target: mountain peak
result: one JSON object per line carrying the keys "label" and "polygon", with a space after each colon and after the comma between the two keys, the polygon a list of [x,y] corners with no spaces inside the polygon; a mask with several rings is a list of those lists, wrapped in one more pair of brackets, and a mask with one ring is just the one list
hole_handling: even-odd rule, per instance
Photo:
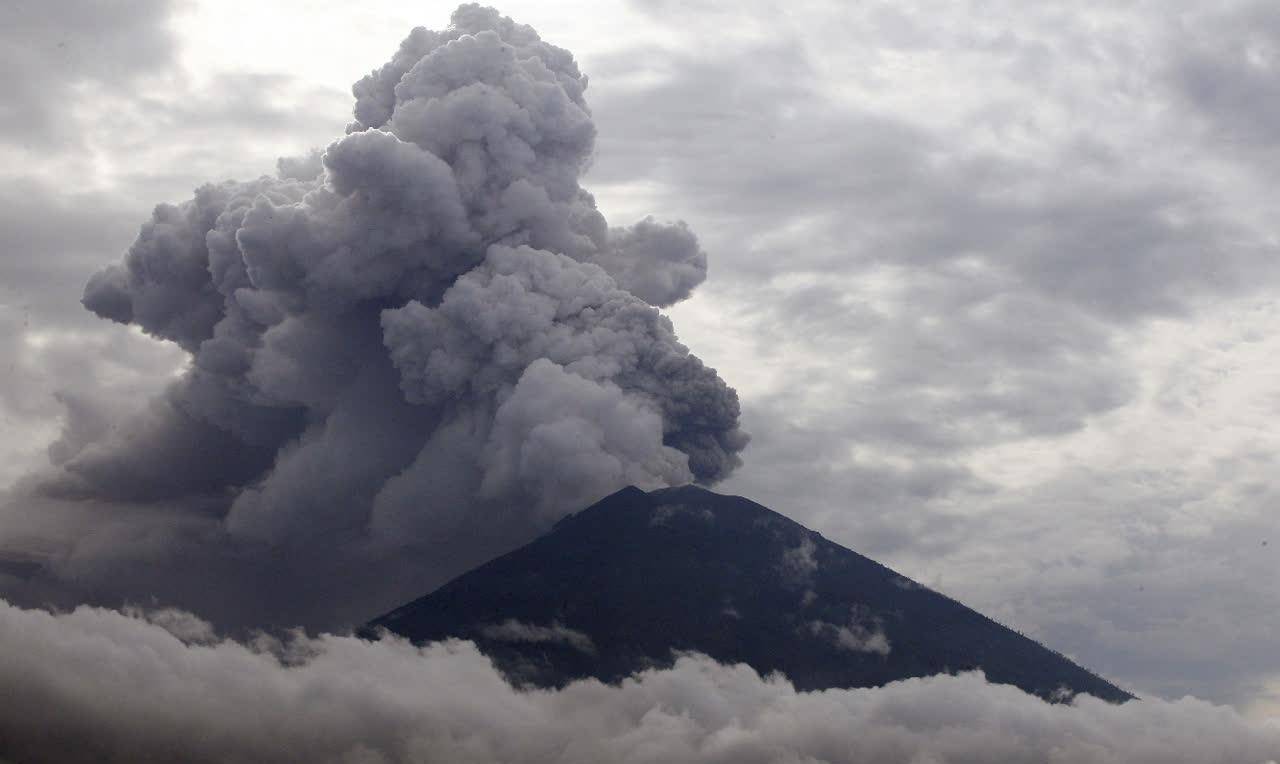
{"label": "mountain peak", "polygon": [[1118,702],[1132,696],[1043,646],[757,503],[689,485],[647,492],[629,486],[558,522],[548,534],[459,577],[429,594],[370,622],[364,633],[387,629],[421,643],[454,636],[473,640],[515,681],[539,686],[558,685],[583,676],[614,682],[643,668],[670,664],[678,652],[699,651],[723,662],[746,662],[762,674],[782,672],[800,689],[873,686],[909,677],[982,668],[992,682],[1009,683],[1046,698],[1064,698],[1082,692]]}

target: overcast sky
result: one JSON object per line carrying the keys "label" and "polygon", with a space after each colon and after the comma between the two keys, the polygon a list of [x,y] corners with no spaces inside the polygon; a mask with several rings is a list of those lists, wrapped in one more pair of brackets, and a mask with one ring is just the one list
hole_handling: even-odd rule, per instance
{"label": "overcast sky", "polygon": [[[1190,694],[1258,716],[1280,713],[1280,482],[1273,464],[1280,451],[1280,326],[1276,173],[1280,168],[1280,15],[1271,2],[987,2],[723,3],[689,2],[505,2],[499,9],[575,54],[597,129],[595,160],[582,182],[614,225],[646,217],[686,221],[709,258],[707,281],[669,313],[681,341],[737,389],[750,442],[741,467],[716,489],[752,498],[1036,638],[1139,694],[1170,698]],[[158,201],[180,202],[204,181],[274,174],[277,158],[328,145],[351,119],[351,84],[387,60],[412,26],[444,27],[454,3],[188,2],[140,1],[113,7],[73,2],[7,3],[0,10],[0,63],[20,74],[0,109],[0,485],[46,466],[69,410],[90,399],[135,408],[182,372],[184,351],[93,315],[79,304],[88,277],[123,254]]]}

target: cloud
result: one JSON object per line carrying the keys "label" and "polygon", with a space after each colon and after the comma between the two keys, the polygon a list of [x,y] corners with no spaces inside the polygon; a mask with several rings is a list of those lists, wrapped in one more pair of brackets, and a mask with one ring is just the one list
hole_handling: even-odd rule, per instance
{"label": "cloud", "polygon": [[88,88],[117,92],[170,63],[176,51],[169,27],[171,4],[168,0],[145,0],[126,4],[68,2],[8,3],[0,12],[0,63],[6,71],[15,73],[7,95],[0,107],[0,141],[21,144],[29,149],[78,139],[72,117],[78,91]]}
{"label": "cloud", "polygon": [[815,556],[816,546],[811,537],[804,535],[796,546],[785,548],[777,567],[779,575],[785,580],[799,586],[808,586],[812,581],[813,574],[818,570],[819,564]]}
{"label": "cloud", "polygon": [[[705,256],[687,225],[644,219],[631,228],[610,228],[578,181],[592,155],[596,130],[583,96],[586,82],[570,54],[492,10],[465,4],[442,33],[416,29],[390,62],[355,85],[355,121],[320,153],[281,160],[277,176],[204,184],[188,202],[157,205],[121,261],[93,273],[83,291],[85,309],[180,347],[191,360],[181,375],[139,415],[104,421],[78,400],[52,469],[28,479],[5,513],[15,516],[49,500],[94,504],[101,520],[73,510],[54,514],[76,525],[58,536],[63,560],[51,559],[43,579],[106,602],[147,595],[145,580],[118,572],[134,550],[168,573],[167,599],[224,625],[286,625],[346,625],[327,586],[353,587],[364,617],[534,536],[560,517],[628,484],[655,487],[722,480],[738,465],[745,443],[735,391],[677,340],[671,322],[655,308],[685,298],[705,275]],[[121,526],[113,550],[91,543],[103,523]],[[30,543],[0,539],[0,548],[28,560]],[[243,587],[250,571],[271,583]],[[227,621],[234,600],[253,600]]]}
{"label": "cloud", "polygon": [[544,643],[565,644],[583,652],[594,654],[596,649],[590,637],[584,633],[553,622],[551,626],[543,626],[527,624],[511,618],[498,624],[492,624],[481,627],[480,632],[483,637],[494,641],[509,642]]}
{"label": "cloud", "polygon": [[1009,761],[1102,762],[1268,762],[1280,753],[1280,730],[1201,701],[1135,701],[1117,706],[1083,696],[1068,704],[1052,705],[974,673],[903,681],[879,688],[800,693],[781,677],[762,678],[745,665],[725,666],[696,655],[681,657],[671,669],[646,671],[613,687],[586,680],[558,690],[515,691],[471,643],[455,641],[416,647],[391,637],[375,643],[334,635],[234,642],[187,642],[140,615],[85,607],[59,615],[0,605],[0,683],[11,689],[0,716],[4,754],[22,761],[134,761],[142,759],[381,762],[412,761],[487,762],[750,762],[811,760],[884,763]]}
{"label": "cloud", "polygon": [[1242,158],[1261,157],[1275,161],[1275,130],[1280,124],[1280,111],[1275,107],[1277,70],[1280,65],[1280,26],[1267,4],[1258,2],[1234,2],[1210,8],[1191,9],[1179,19],[1179,28],[1170,52],[1166,75],[1175,94],[1206,129],[1207,139]]}
{"label": "cloud", "polygon": [[167,608],[156,610],[145,610],[135,607],[126,607],[122,613],[131,618],[144,620],[153,625],[158,626],[187,645],[198,644],[213,644],[219,641],[212,624],[190,613],[173,608]]}
{"label": "cloud", "polygon": [[1280,327],[1267,304],[1276,280],[1274,194],[1276,15],[1266,2],[1190,3],[1156,13],[1140,4],[1077,3],[1071,9],[1013,2],[947,6],[913,2],[804,3],[783,16],[758,3],[631,4],[667,31],[593,61],[602,153],[590,176],[603,202],[626,209],[679,209],[714,258],[715,278],[672,312],[685,338],[742,388],[743,420],[756,439],[724,490],[752,497],[1050,644],[1137,691],[1248,703],[1280,669],[1268,656],[1274,597],[1253,565],[1268,558],[1259,540],[1280,535],[1273,513],[1275,440],[1263,430],[1274,419],[1273,364],[1261,350]]}
{"label": "cloud", "polygon": [[885,656],[890,653],[891,646],[887,636],[878,623],[862,624],[855,612],[847,624],[838,624],[817,620],[807,622],[808,630],[813,636],[826,641],[843,650],[869,653]]}
{"label": "cloud", "polygon": [[[122,220],[134,210],[129,203],[102,192],[67,189],[31,178],[13,178],[0,188],[0,247],[7,255],[0,260],[0,355],[5,359],[0,368],[0,416],[6,435],[0,446],[6,456],[0,466],[0,485],[8,486],[13,480],[45,463],[45,447],[58,438],[60,429],[75,430],[73,440],[109,427],[107,412],[121,413],[138,408],[138,396],[155,392],[180,361],[177,353],[122,329],[106,328],[76,304],[85,273],[95,267],[102,244],[129,241],[131,226]],[[69,452],[65,444],[53,446],[63,461]]]}
{"label": "cloud", "polygon": [[706,278],[707,258],[688,226],[682,222],[666,226],[647,217],[629,229],[614,229],[611,233],[613,245],[594,259],[614,276],[621,288],[656,306],[665,306],[684,300]]}
{"label": "cloud", "polygon": [[[1152,317],[1189,316],[1201,299],[1240,294],[1275,279],[1273,248],[1266,227],[1240,217],[1239,189],[1224,188],[1201,173],[1177,170],[1186,149],[1200,145],[1193,134],[1171,135],[1147,114],[1166,98],[1158,64],[1122,68],[1163,26],[1139,14],[1116,13],[1107,36],[1086,31],[1091,9],[1067,16],[1009,4],[1009,17],[979,18],[965,9],[929,14],[909,5],[874,3],[856,13],[817,2],[806,6],[804,33],[781,21],[771,34],[754,34],[757,15],[734,16],[700,5],[681,5],[682,28],[691,36],[728,26],[713,50],[647,45],[617,55],[618,62],[640,60],[652,76],[602,95],[596,106],[605,148],[592,178],[625,187],[645,178],[644,196],[686,209],[720,262],[713,309],[750,324],[757,356],[784,355],[814,379],[787,387],[807,394],[785,402],[799,411],[821,406],[827,393],[841,396],[842,426],[872,447],[960,450],[971,444],[1066,433],[1133,399],[1133,376],[1125,349],[1113,347],[1118,332]],[[905,27],[921,77],[904,77],[891,63]],[[1018,57],[1036,52],[1061,66],[1030,67]],[[898,98],[886,92],[895,75],[902,81]],[[954,100],[962,115],[940,107],[939,99]],[[1099,47],[1098,60],[1085,58],[1085,43]],[[1081,124],[1084,113],[1100,115],[1101,124]],[[1104,103],[1106,93],[1123,93],[1116,104]]]}

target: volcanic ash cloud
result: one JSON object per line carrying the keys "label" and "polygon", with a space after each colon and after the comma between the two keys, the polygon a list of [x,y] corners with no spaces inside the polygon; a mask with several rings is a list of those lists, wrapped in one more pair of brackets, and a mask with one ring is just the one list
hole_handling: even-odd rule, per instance
{"label": "volcanic ash cloud", "polygon": [[[159,205],[123,259],[92,276],[82,299],[89,311],[177,344],[192,355],[190,367],[147,412],[95,440],[68,435],[58,445],[61,467],[37,489],[41,498],[103,505],[95,523],[121,505],[166,530],[117,534],[125,548],[143,535],[150,555],[179,535],[185,544],[220,544],[216,557],[252,568],[267,549],[275,567],[342,568],[333,560],[358,555],[415,569],[454,572],[539,531],[562,515],[629,483],[648,488],[722,479],[736,467],[747,437],[740,429],[736,392],[683,346],[658,308],[684,299],[706,276],[706,257],[688,226],[646,219],[628,228],[610,228],[578,181],[592,155],[595,129],[583,95],[587,83],[570,54],[493,10],[466,4],[443,32],[415,28],[389,62],[354,85],[354,117],[345,134],[316,155],[281,160],[278,176],[202,186],[188,202]],[[94,554],[82,546],[66,552],[82,578],[92,576]],[[197,532],[173,532],[183,512],[200,519]],[[211,573],[198,586],[218,587]]]}

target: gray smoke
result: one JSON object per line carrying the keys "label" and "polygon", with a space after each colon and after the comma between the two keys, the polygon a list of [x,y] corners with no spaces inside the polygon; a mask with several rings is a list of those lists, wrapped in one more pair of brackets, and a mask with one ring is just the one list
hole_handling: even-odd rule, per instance
{"label": "gray smoke", "polygon": [[[723,479],[738,465],[745,443],[735,391],[677,341],[671,324],[656,308],[684,299],[706,276],[706,257],[688,226],[645,219],[628,228],[610,228],[578,180],[592,158],[595,129],[583,95],[587,82],[570,55],[491,9],[464,4],[444,32],[414,29],[390,62],[355,84],[355,121],[321,153],[280,160],[278,176],[205,185],[188,202],[158,205],[121,262],[92,275],[82,301],[95,314],[175,343],[191,355],[190,367],[144,413],[106,426],[93,406],[77,405],[55,450],[60,467],[10,503],[8,516],[41,511],[60,533],[41,580],[69,583],[98,600],[160,596],[220,621],[332,624],[367,615],[537,533],[561,516],[630,483],[646,488]],[[326,611],[339,592],[363,605],[340,615]],[[16,548],[11,531],[0,550]]]}
{"label": "gray smoke", "polygon": [[671,669],[646,671],[616,687],[585,680],[554,691],[515,691],[469,641],[414,646],[393,637],[376,643],[331,635],[280,641],[261,636],[246,643],[210,639],[208,624],[170,612],[148,615],[83,607],[59,616],[0,603],[0,751],[0,755],[31,762],[237,761],[362,762],[517,762],[532,764],[603,762],[949,764],[1118,764],[1264,764],[1280,759],[1280,727],[1249,721],[1231,709],[1199,701],[1136,700],[1117,706],[1086,696],[1055,706],[1006,685],[989,684],[977,673],[900,681],[879,688],[798,692],[781,676],[762,678],[746,665],[724,666],[700,656],[682,657]]}

